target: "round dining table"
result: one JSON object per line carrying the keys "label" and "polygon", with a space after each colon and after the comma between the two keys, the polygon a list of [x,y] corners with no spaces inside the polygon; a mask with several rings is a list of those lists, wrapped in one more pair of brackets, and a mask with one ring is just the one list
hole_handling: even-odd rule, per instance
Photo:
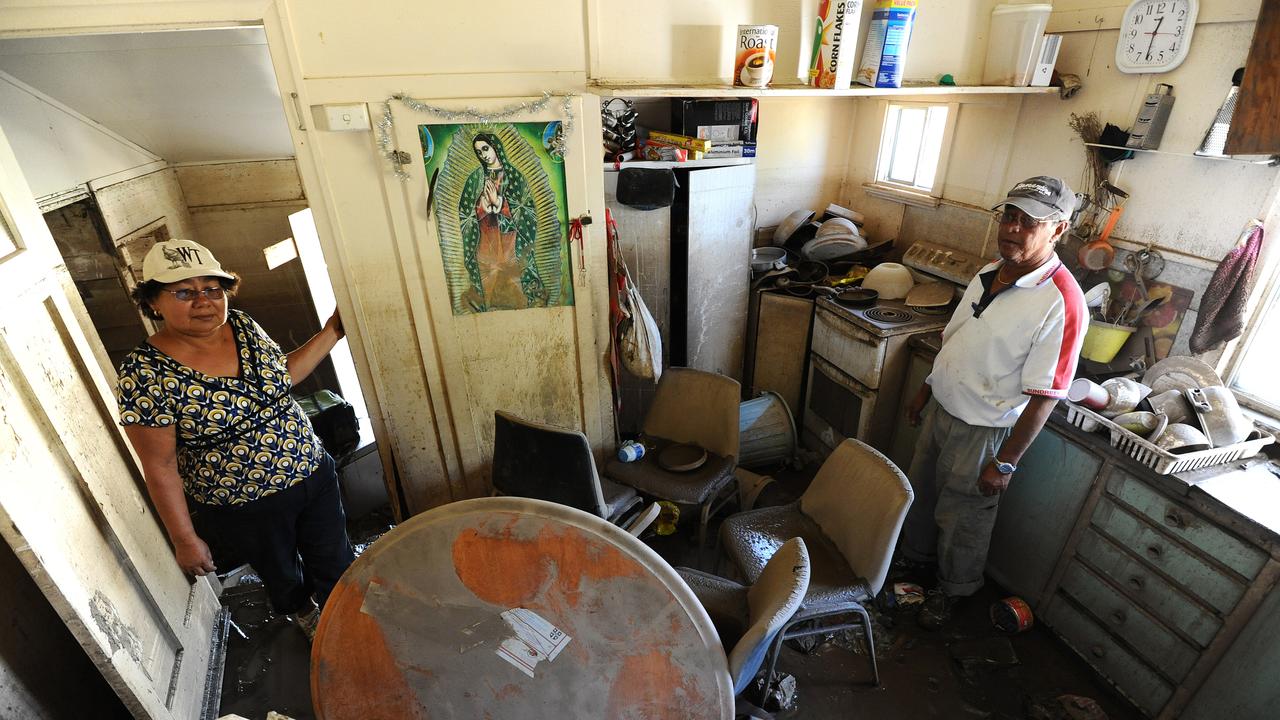
{"label": "round dining table", "polygon": [[399,525],[370,546],[349,568],[327,601],[312,648],[312,699],[320,720],[405,720],[413,718],[521,719],[540,718],[693,719],[732,718],[734,701],[725,651],[705,610],[671,566],[638,539],[606,521],[566,506],[530,499],[495,497],[460,501],[432,509]]}

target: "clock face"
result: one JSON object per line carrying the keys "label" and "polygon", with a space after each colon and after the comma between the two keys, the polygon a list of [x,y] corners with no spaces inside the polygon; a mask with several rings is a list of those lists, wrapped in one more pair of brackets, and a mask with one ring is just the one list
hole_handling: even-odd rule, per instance
{"label": "clock face", "polygon": [[1122,71],[1132,73],[1166,72],[1178,66],[1185,58],[1189,49],[1198,7],[1196,0],[1135,0],[1127,9],[1122,20],[1116,52],[1117,67]]}

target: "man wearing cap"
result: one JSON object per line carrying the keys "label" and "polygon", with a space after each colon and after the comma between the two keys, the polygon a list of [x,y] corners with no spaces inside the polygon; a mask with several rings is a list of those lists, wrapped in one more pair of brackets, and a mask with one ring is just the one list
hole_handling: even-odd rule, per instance
{"label": "man wearing cap", "polygon": [[956,600],[974,594],[982,585],[987,553],[1001,493],[1006,489],[1022,455],[1040,431],[1057,400],[1065,396],[1073,377],[1085,327],[1085,303],[1079,286],[1055,253],[1056,243],[1067,234],[1076,198],[1063,180],[1039,175],[1017,184],[994,208],[1000,259],[984,267],[970,283],[947,327],[933,369],[908,409],[908,420],[914,425],[924,423],[909,475],[916,496],[904,525],[900,551],[908,563],[937,563],[937,587],[929,594],[918,618],[920,625],[934,630],[946,622]]}

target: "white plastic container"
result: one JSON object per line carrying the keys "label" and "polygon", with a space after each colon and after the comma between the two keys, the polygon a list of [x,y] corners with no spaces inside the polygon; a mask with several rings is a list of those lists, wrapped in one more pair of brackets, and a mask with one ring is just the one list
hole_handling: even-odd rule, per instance
{"label": "white plastic container", "polygon": [[1047,4],[999,4],[993,9],[988,37],[988,47],[983,76],[983,85],[996,86],[1026,86],[1030,83],[1052,7]]}

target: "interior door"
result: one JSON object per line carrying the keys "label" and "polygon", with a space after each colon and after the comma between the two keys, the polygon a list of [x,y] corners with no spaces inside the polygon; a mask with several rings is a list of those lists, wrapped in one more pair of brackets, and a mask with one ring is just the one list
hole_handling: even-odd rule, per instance
{"label": "interior door", "polygon": [[181,573],[145,495],[138,466],[120,432],[110,383],[95,358],[96,337],[85,333],[88,317],[2,131],[0,131],[0,399],[0,533],[90,657],[135,717],[187,719],[203,716],[206,681],[221,674],[209,672],[214,621],[221,609],[211,584],[203,578],[193,583]]}

